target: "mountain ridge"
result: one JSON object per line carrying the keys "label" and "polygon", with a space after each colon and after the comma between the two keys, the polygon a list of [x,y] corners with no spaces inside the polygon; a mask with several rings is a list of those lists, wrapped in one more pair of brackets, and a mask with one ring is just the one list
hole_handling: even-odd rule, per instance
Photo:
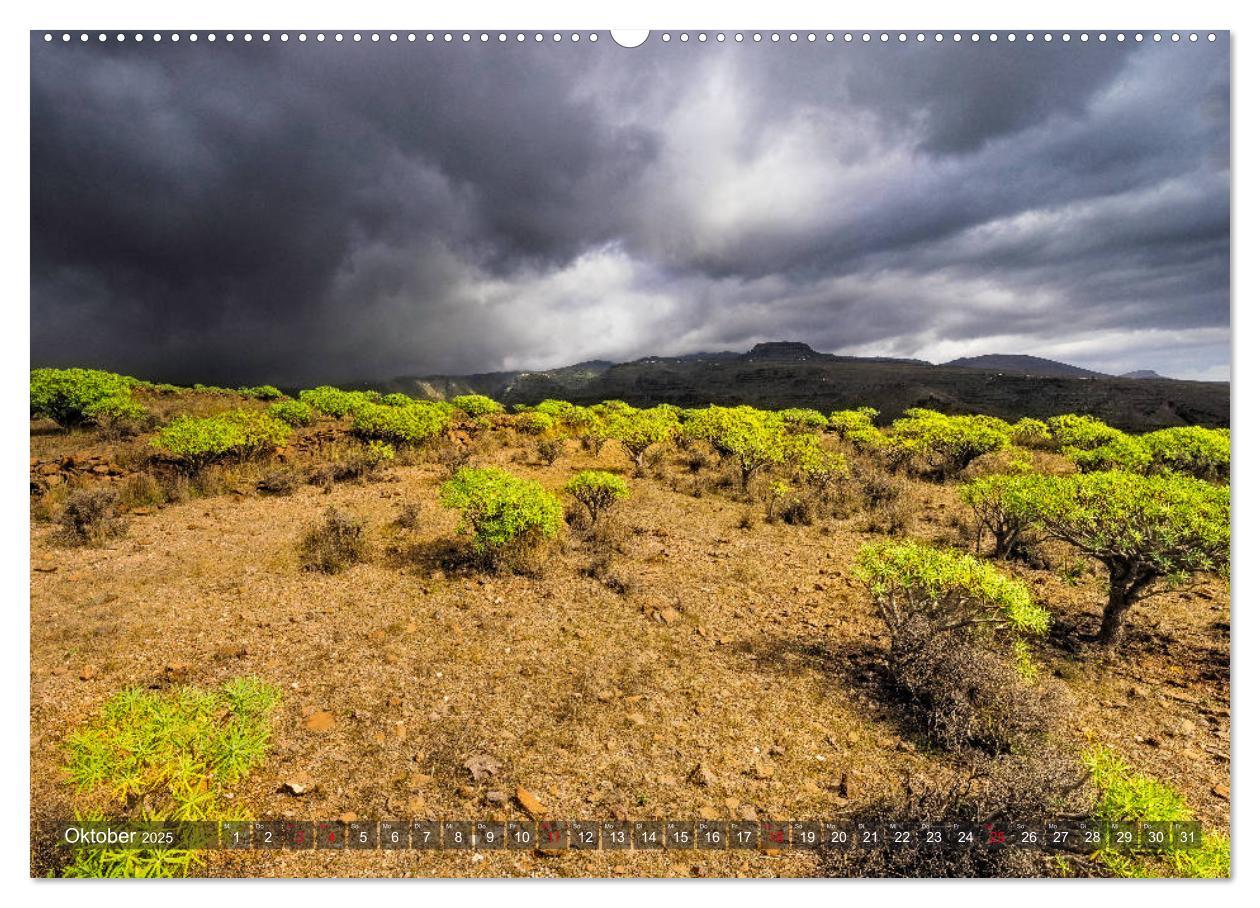
{"label": "mountain ridge", "polygon": [[1037,357],[1008,354],[966,358],[938,365],[915,359],[844,356],[819,352],[799,340],[760,343],[744,353],[725,351],[674,356],[651,356],[619,363],[596,359],[555,369],[502,371],[459,375],[404,376],[381,382],[362,382],[356,386],[386,392],[397,391],[435,400],[470,393],[486,394],[506,404],[535,404],[546,398],[560,398],[584,405],[615,398],[640,407],[664,403],[691,406],[748,404],[765,408],[810,407],[824,412],[864,405],[877,407],[884,423],[911,407],[928,407],[954,413],[984,413],[1008,419],[1030,416],[1043,418],[1067,412],[1092,414],[1130,432],[1190,424],[1228,427],[1230,388],[1228,382],[1198,382],[1161,378],[1112,376]]}

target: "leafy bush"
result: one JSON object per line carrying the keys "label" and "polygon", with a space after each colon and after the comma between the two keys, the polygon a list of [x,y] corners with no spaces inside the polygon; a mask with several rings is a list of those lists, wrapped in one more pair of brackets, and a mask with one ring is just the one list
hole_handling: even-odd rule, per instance
{"label": "leafy bush", "polygon": [[606,435],[618,442],[635,465],[636,474],[643,474],[646,453],[652,446],[670,441],[678,430],[678,417],[676,408],[658,407],[640,410],[624,406],[613,408],[606,419]]}
{"label": "leafy bush", "polygon": [[629,491],[627,483],[619,476],[603,471],[585,470],[574,475],[564,487],[565,491],[586,508],[590,516],[592,524],[597,523],[600,515],[618,500],[628,497]]}
{"label": "leafy bush", "polygon": [[322,522],[308,530],[302,539],[299,548],[299,558],[304,569],[331,574],[338,573],[366,558],[367,542],[362,521],[331,506],[326,511]]}
{"label": "leafy bush", "polygon": [[415,398],[410,397],[409,395],[398,392],[383,395],[380,399],[379,403],[386,406],[407,406],[415,402]]}
{"label": "leafy bush", "polygon": [[373,395],[358,391],[345,391],[329,386],[321,386],[314,389],[303,390],[299,394],[299,399],[321,413],[336,418],[340,418],[355,411],[362,406],[373,403]]}
{"label": "leafy bush", "polygon": [[267,413],[249,410],[237,410],[209,417],[180,416],[163,428],[151,442],[152,446],[180,462],[187,468],[194,470],[199,469],[215,461],[231,457],[247,458],[256,456],[287,443],[291,430],[287,424]]}
{"label": "leafy bush", "polygon": [[120,394],[99,400],[87,407],[86,412],[87,419],[112,436],[129,435],[139,433],[150,411],[129,395]]}
{"label": "leafy bush", "polygon": [[1096,447],[1086,449],[1074,448],[1065,448],[1064,453],[1077,467],[1081,472],[1090,472],[1114,470],[1121,470],[1133,472],[1147,472],[1152,464],[1152,455],[1141,438],[1121,433],[1110,440]]}
{"label": "leafy bush", "polygon": [[1194,571],[1228,572],[1230,541],[1229,489],[1177,474],[1149,477],[1120,471],[1065,476],[1030,475],[1011,479],[1004,493],[1003,506],[1014,518],[1041,526],[1048,535],[1078,547],[1083,554],[1098,560],[1109,573],[1109,590],[1098,640],[1107,646],[1115,645],[1122,637],[1124,617],[1131,605],[1150,594],[1156,582],[1165,578],[1175,581]]}
{"label": "leafy bush", "polygon": [[999,474],[982,477],[964,485],[959,489],[962,500],[970,506],[982,530],[988,531],[994,538],[993,557],[1005,560],[1024,551],[1029,543],[1027,535],[1033,520],[1008,499],[1008,493],[1015,481],[1015,475]]}
{"label": "leafy bush", "polygon": [[1230,472],[1230,433],[1228,429],[1214,429],[1192,426],[1170,428],[1149,433],[1141,437],[1141,441],[1150,454],[1152,471],[1170,471],[1182,473],[1207,481],[1218,482],[1228,480]]}
{"label": "leafy bush", "polygon": [[777,416],[787,431],[794,433],[805,433],[823,429],[828,426],[828,419],[821,413],[814,409],[802,408],[789,408],[778,411]]}
{"label": "leafy bush", "polygon": [[268,414],[292,427],[309,426],[314,420],[314,411],[310,405],[298,400],[285,400],[271,405],[267,410]]}
{"label": "leafy bush", "polygon": [[503,412],[503,406],[488,396],[476,394],[454,396],[450,402],[454,407],[462,411],[471,417],[478,417]]}
{"label": "leafy bush", "polygon": [[722,460],[734,463],[738,469],[742,487],[746,490],[752,477],[766,468],[783,462],[788,453],[787,438],[782,422],[776,414],[741,405],[736,407],[713,406],[695,412],[684,425],[683,431],[690,436],[708,441]]}
{"label": "leafy bush", "polygon": [[1005,629],[1017,634],[1044,634],[1049,628],[1049,614],[1035,603],[1027,587],[988,564],[969,555],[906,541],[864,545],[859,551],[854,574],[868,589],[894,640],[902,628],[917,620],[926,620],[934,631],[944,632],[974,628],[988,630]]}
{"label": "leafy bush", "polygon": [[414,401],[406,406],[392,406],[372,403],[360,405],[354,412],[353,431],[361,437],[379,440],[401,445],[418,445],[437,437],[448,427],[452,411],[451,405],[438,402]]}
{"label": "leafy bush", "polygon": [[893,422],[889,430],[889,442],[912,456],[920,458],[926,463],[928,471],[941,478],[955,476],[981,455],[1005,448],[1010,444],[1012,427],[1001,419],[980,415],[949,416],[935,411],[923,409],[907,410],[904,417]]}
{"label": "leafy bush", "polygon": [[[66,772],[89,819],[104,820],[104,808],[124,809],[128,819],[143,821],[215,821],[240,817],[227,802],[230,789],[264,761],[270,738],[270,716],[279,700],[279,690],[255,678],[237,678],[212,691],[189,687],[160,692],[135,687],[114,695],[87,725],[68,736]],[[204,859],[197,851],[183,848],[143,849],[77,848],[62,875],[72,877],[158,877],[185,876]]]}
{"label": "leafy bush", "polygon": [[103,414],[111,407],[116,409],[126,400],[130,400],[132,387],[136,381],[125,376],[98,370],[73,368],[69,369],[39,368],[30,371],[30,418],[49,418],[65,428],[95,421],[94,407],[104,407]]}
{"label": "leafy bush", "polygon": [[520,431],[533,435],[542,435],[552,430],[555,426],[555,421],[553,417],[545,413],[530,410],[519,413],[515,421],[515,425]]}
{"label": "leafy bush", "polygon": [[109,539],[125,535],[128,522],[118,514],[119,495],[114,488],[107,486],[94,486],[72,492],[68,495],[60,518],[61,540],[69,545],[82,545],[99,544]]}
{"label": "leafy bush", "polygon": [[1089,450],[1103,445],[1123,435],[1121,431],[1110,426],[1095,417],[1084,415],[1066,414],[1050,418],[1047,423],[1053,442],[1062,450],[1074,449]]}
{"label": "leafy bush", "polygon": [[285,396],[279,389],[271,385],[262,385],[251,387],[243,387],[238,390],[244,396],[264,401],[273,400],[279,400]]}
{"label": "leafy bush", "polygon": [[462,511],[461,531],[472,533],[475,552],[492,565],[508,563],[559,534],[563,521],[563,509],[559,500],[536,482],[519,478],[498,468],[462,468],[440,488],[441,505]]}
{"label": "leafy bush", "polygon": [[860,549],[855,574],[866,584],[891,636],[888,659],[891,676],[924,730],[939,745],[952,751],[973,745],[994,753],[1010,751],[1045,733],[1063,708],[1054,692],[1028,682],[1019,662],[997,652],[998,636],[1008,636],[1018,643],[1023,635],[1044,634],[1049,626],[1049,614],[1034,603],[1026,586],[971,556],[909,542],[868,545]]}
{"label": "leafy bush", "polygon": [[1049,447],[1053,442],[1053,438],[1046,422],[1035,418],[1025,417],[1018,420],[1012,427],[1011,436],[1012,443],[1024,447],[1036,448]]}

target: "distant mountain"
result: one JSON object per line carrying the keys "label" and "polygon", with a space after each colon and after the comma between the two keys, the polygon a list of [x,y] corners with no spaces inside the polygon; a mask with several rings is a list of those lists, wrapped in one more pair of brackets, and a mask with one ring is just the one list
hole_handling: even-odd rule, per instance
{"label": "distant mountain", "polygon": [[1028,416],[1043,418],[1063,413],[1088,413],[1130,432],[1180,425],[1229,426],[1230,384],[1223,382],[1131,381],[1032,356],[974,357],[939,365],[912,359],[841,356],[818,352],[803,342],[780,341],[758,344],[746,353],[719,352],[647,357],[624,363],[591,361],[555,369],[474,374],[407,377],[359,385],[383,391],[398,391],[430,399],[445,399],[463,393],[482,393],[508,404],[533,404],[550,397],[586,404],[617,398],[640,407],[669,402],[684,407],[747,404],[765,408],[810,407],[824,412],[866,405],[881,410],[880,421],[886,423],[910,407],[926,407],[952,413],[983,413],[1010,419]]}
{"label": "distant mountain", "polygon": [[1020,375],[1073,378],[1107,378],[1106,374],[1089,370],[1069,364],[1034,356],[1014,354],[992,354],[956,359],[942,365],[949,367],[972,368]]}
{"label": "distant mountain", "polygon": [[1161,379],[1167,378],[1152,370],[1146,369],[1125,372],[1119,376],[1120,378],[1140,380]]}

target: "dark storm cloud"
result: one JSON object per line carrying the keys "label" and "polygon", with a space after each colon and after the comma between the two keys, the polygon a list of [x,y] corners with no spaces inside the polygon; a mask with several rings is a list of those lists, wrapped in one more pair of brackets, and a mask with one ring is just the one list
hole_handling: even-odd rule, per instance
{"label": "dark storm cloud", "polygon": [[609,43],[479,44],[46,43],[32,42],[32,362],[86,363],[172,380],[311,382],[409,373],[551,366],[597,356],[614,358],[730,347],[781,337],[803,338],[823,350],[946,358],[985,352],[1029,352],[1116,372],[1145,366],[1190,377],[1225,377],[1228,368],[1229,102],[1226,43],[919,45],[650,45],[631,51]]}

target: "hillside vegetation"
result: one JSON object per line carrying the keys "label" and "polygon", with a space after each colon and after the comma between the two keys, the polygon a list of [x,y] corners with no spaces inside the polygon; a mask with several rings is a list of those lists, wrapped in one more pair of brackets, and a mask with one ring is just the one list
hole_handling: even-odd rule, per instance
{"label": "hillside vegetation", "polygon": [[[32,645],[32,823],[81,814],[358,818],[769,819],[882,818],[914,823],[1009,821],[1066,814],[1112,819],[1199,819],[1212,845],[1198,858],[1101,853],[1057,856],[1014,849],[925,856],[878,848],[839,855],[745,852],[452,853],[434,852],[141,853],[122,864],[36,852],[32,872],[83,875],[653,875],[1210,876],[1228,874],[1230,430],[1190,424],[1132,435],[1092,413],[1048,412],[1044,403],[1012,417],[913,406],[887,413],[860,400],[830,409],[697,404],[693,396],[640,408],[620,399],[500,401],[471,389],[441,402],[370,390],[178,387],[88,370],[36,370],[31,373]],[[227,761],[224,733],[208,716],[238,723],[247,746]],[[136,796],[138,771],[151,774],[161,798]]]}

